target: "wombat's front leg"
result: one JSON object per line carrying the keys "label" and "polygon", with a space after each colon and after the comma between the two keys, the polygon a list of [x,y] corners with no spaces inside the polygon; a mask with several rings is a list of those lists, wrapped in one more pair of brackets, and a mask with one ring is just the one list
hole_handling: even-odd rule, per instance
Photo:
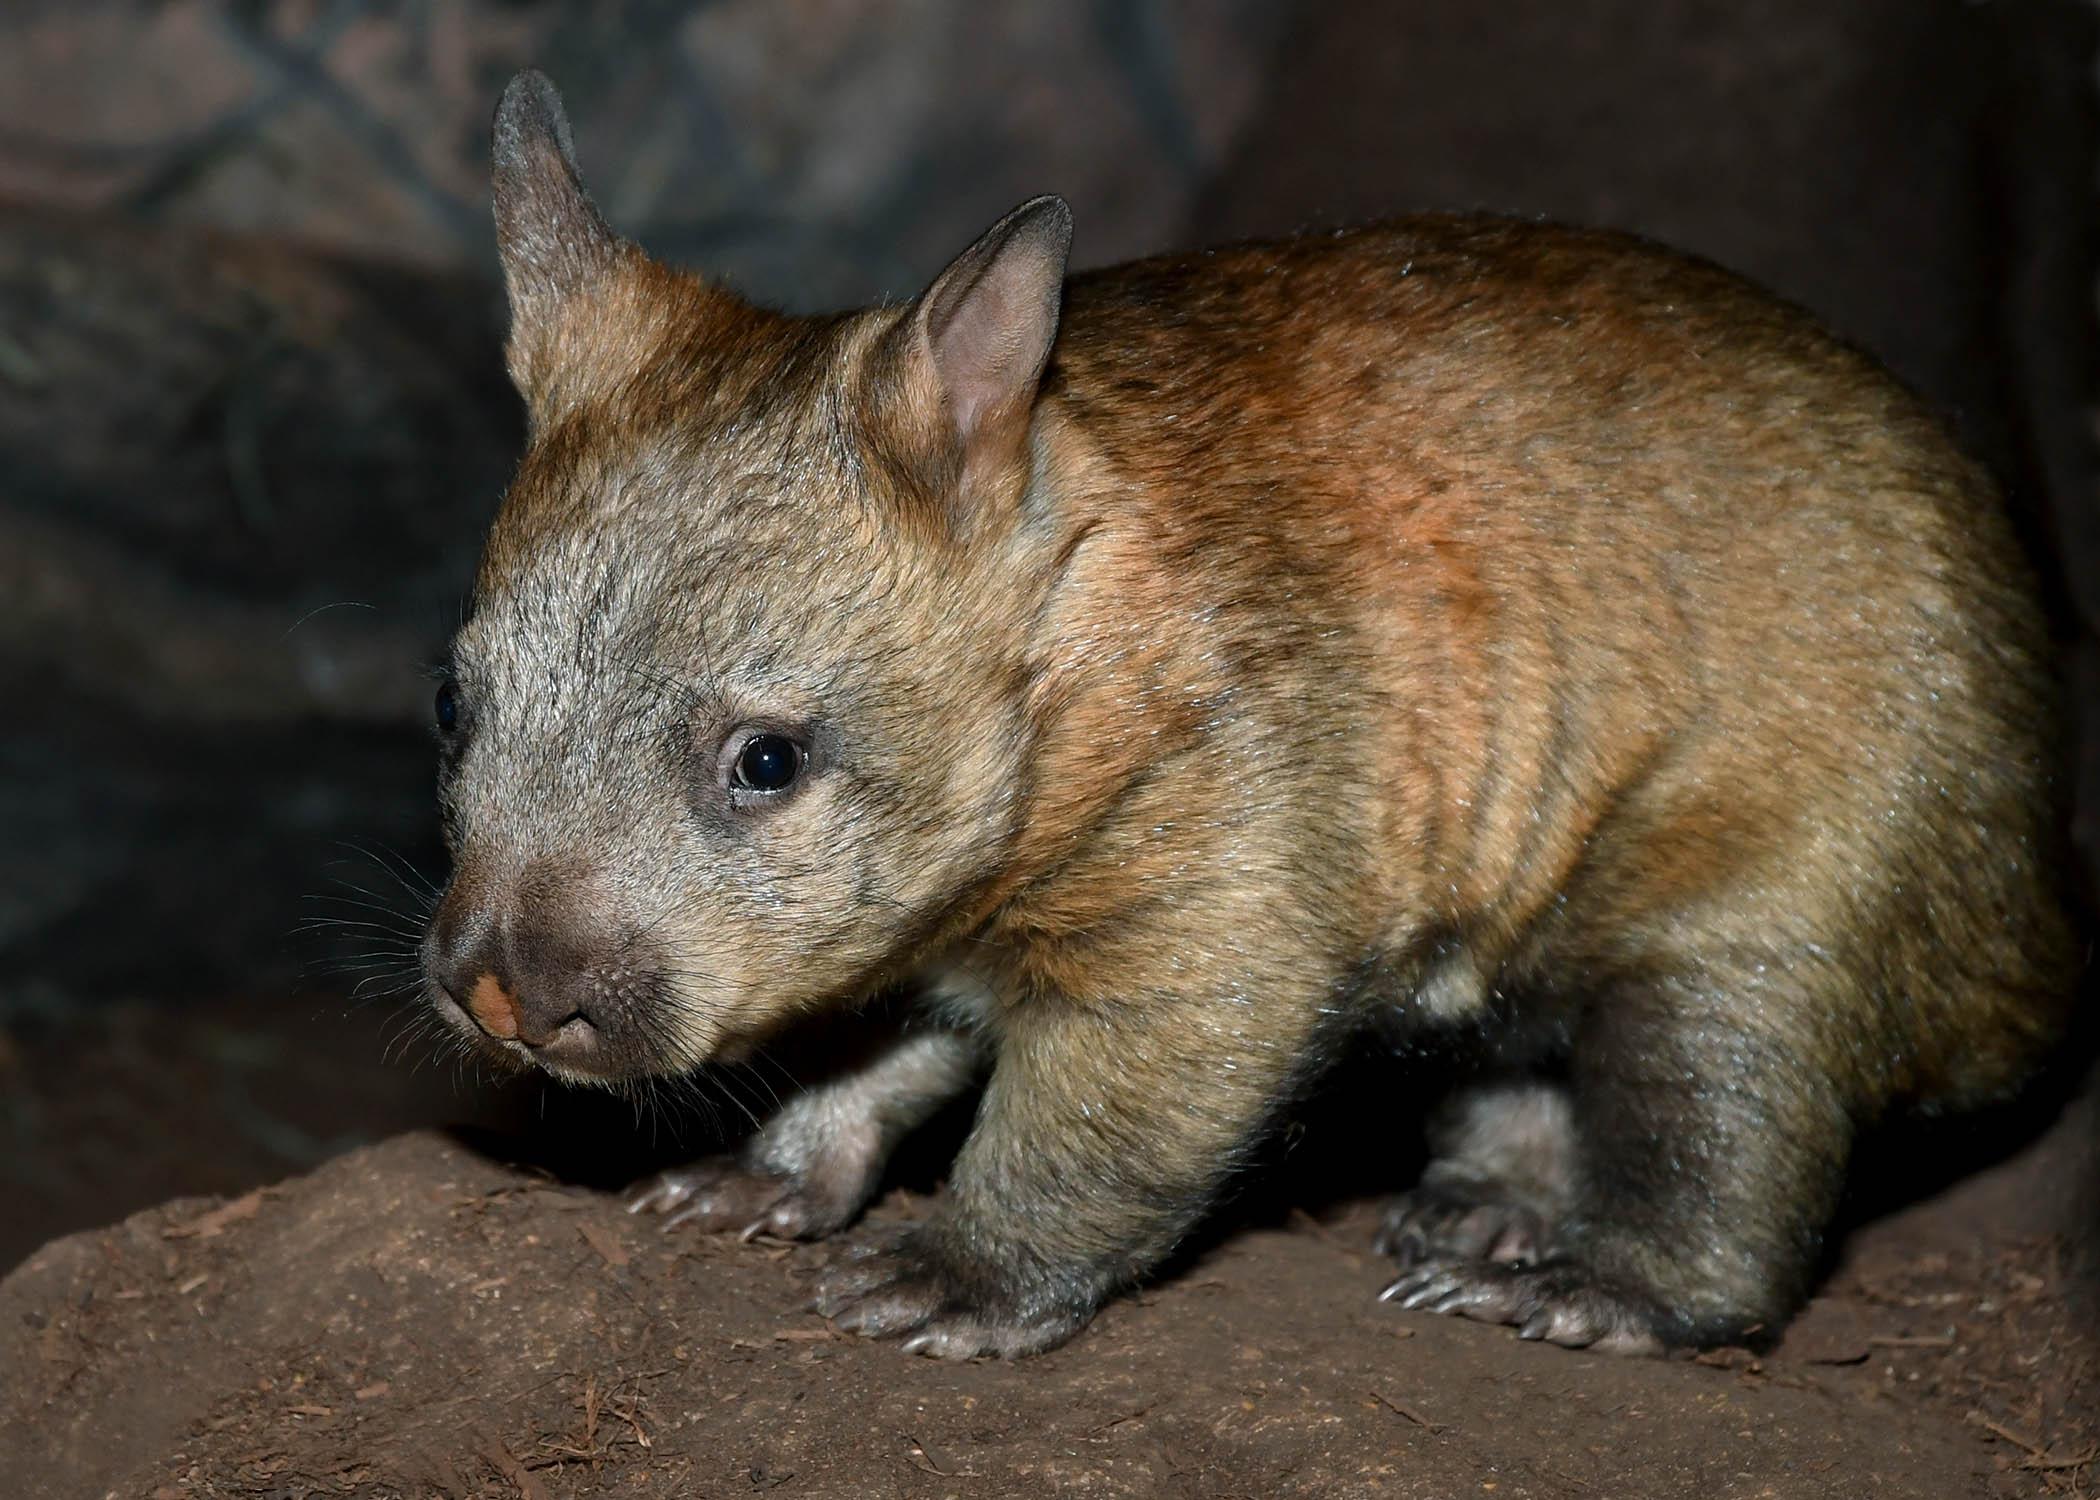
{"label": "wombat's front leg", "polygon": [[1159,1261],[1206,1207],[1219,1183],[1286,1091],[1317,1002],[1292,1015],[1288,998],[1267,1004],[1256,1036],[1244,1005],[1153,996],[1141,1004],[1093,1008],[1049,998],[1010,1019],[975,1127],[958,1157],[943,1205],[931,1220],[859,1248],[821,1281],[815,1306],[842,1326],[872,1336],[902,1336],[909,1350],[943,1357],[1016,1356],[1054,1347],[1084,1327],[1105,1297]]}
{"label": "wombat's front leg", "polygon": [[630,1210],[668,1213],[668,1227],[741,1230],[747,1238],[760,1232],[791,1238],[819,1238],[850,1223],[873,1194],[889,1156],[903,1138],[971,1084],[979,1066],[976,1045],[956,1032],[909,1030],[871,1058],[818,1083],[788,1100],[737,1155],[712,1157],[659,1175],[638,1189],[629,1202]]}

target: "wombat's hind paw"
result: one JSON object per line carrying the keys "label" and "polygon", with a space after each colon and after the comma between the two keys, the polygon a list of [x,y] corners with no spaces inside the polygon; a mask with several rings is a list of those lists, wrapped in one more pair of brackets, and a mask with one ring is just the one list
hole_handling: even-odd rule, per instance
{"label": "wombat's hind paw", "polygon": [[906,1352],[959,1361],[980,1356],[1011,1358],[1039,1352],[1065,1342],[1088,1321],[1091,1309],[1063,1308],[1025,1313],[986,1306],[967,1294],[918,1232],[894,1231],[854,1247],[820,1278],[813,1308],[845,1330],[876,1338],[899,1338]]}
{"label": "wombat's hind paw", "polygon": [[1651,1355],[1664,1352],[1654,1311],[1641,1297],[1609,1288],[1580,1264],[1565,1260],[1518,1267],[1484,1260],[1437,1256],[1419,1262],[1384,1289],[1379,1298],[1407,1309],[1455,1314],[1476,1320],[1514,1325],[1520,1337],[1616,1353]]}
{"label": "wombat's hind paw", "polygon": [[1376,1253],[1393,1257],[1404,1270],[1432,1258],[1475,1259],[1522,1266],[1543,1259],[1547,1249],[1548,1227],[1543,1217],[1527,1206],[1498,1197],[1486,1190],[1425,1184],[1396,1198],[1388,1209],[1373,1246]]}
{"label": "wombat's hind paw", "polygon": [[781,1238],[819,1238],[845,1225],[859,1208],[859,1196],[828,1193],[816,1182],[752,1170],[733,1156],[708,1157],[687,1166],[662,1172],[632,1190],[627,1201],[628,1211],[666,1214],[665,1229],[692,1227],[707,1231],[734,1230],[747,1240],[763,1233]]}

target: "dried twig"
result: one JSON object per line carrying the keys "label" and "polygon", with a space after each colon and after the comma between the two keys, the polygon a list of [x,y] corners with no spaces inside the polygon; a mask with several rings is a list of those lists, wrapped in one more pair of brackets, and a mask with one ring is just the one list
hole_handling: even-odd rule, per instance
{"label": "dried twig", "polygon": [[1370,1394],[1379,1402],[1404,1419],[1435,1434],[1439,1434],[1445,1429],[1444,1425],[1430,1421],[1408,1407],[1381,1392],[1373,1390]]}

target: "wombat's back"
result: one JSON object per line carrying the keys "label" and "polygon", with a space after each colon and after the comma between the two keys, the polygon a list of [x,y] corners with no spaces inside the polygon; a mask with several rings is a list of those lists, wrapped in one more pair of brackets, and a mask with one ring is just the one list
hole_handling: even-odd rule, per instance
{"label": "wombat's back", "polygon": [[1413,972],[1430,1010],[1458,1017],[1504,987],[1582,990],[1691,946],[1740,953],[1745,966],[1804,965],[1842,973],[1802,1014],[1778,989],[1761,1019],[1816,1053],[1861,1115],[1889,1100],[1989,1094],[2016,1077],[2059,1018],[2072,957],[2056,891],[2053,692],[2034,593],[1996,495],[1913,398],[1870,361],[1727,272],[1620,236],[1501,221],[1431,217],[1343,235],[1142,264],[1075,280],[1047,387],[1124,524],[1137,516],[1163,566],[1214,607],[1203,650],[1234,663],[1242,708],[1302,721],[1309,708],[1375,766],[1350,816],[1375,829],[1376,876],[1354,890],[1357,924],[1388,959],[1461,952]]}

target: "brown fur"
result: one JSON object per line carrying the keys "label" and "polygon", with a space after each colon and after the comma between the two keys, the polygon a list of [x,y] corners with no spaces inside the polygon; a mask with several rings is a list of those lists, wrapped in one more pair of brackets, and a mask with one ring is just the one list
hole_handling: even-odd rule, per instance
{"label": "brown fur", "polygon": [[[940,1221],[833,1279],[824,1304],[847,1323],[945,1354],[1042,1348],[1173,1246],[1262,1131],[1356,1030],[1472,1040],[1496,1071],[1460,1134],[1437,1213],[1404,1204],[1389,1238],[1419,1261],[1395,1294],[1568,1342],[1632,1348],[1729,1336],[1782,1318],[1803,1293],[1855,1131],[1899,1106],[1956,1107],[2004,1096],[2060,1028],[2074,956],[2056,897],[2052,693],[2033,593],[1994,493],[1909,394],[1800,315],[1720,270],[1617,235],[1449,216],[1117,267],[1057,287],[1067,220],[1042,202],[1019,209],[916,304],[812,321],[759,311],[610,237],[515,86],[497,188],[533,442],[492,533],[456,658],[465,728],[448,749],[447,811],[461,870],[433,941],[436,974],[504,973],[541,1024],[583,1018],[592,1048],[537,1058],[558,1073],[612,1079],[683,1070],[774,1035],[793,1018],[912,983],[990,1073]],[[868,1126],[844,1171],[840,1109],[771,1137],[753,1171],[782,1205],[830,1166],[825,1204],[789,1222],[836,1228],[873,1186]],[[807,738],[811,770],[778,805],[725,811],[714,757],[747,723]],[[968,1069],[892,1068],[894,1119],[914,1123]],[[551,859],[566,873],[540,901],[526,872]],[[1477,1250],[1539,1241],[1522,1266]],[[559,963],[525,952],[551,923]],[[1489,1169],[1520,1151],[1553,1167]]]}

